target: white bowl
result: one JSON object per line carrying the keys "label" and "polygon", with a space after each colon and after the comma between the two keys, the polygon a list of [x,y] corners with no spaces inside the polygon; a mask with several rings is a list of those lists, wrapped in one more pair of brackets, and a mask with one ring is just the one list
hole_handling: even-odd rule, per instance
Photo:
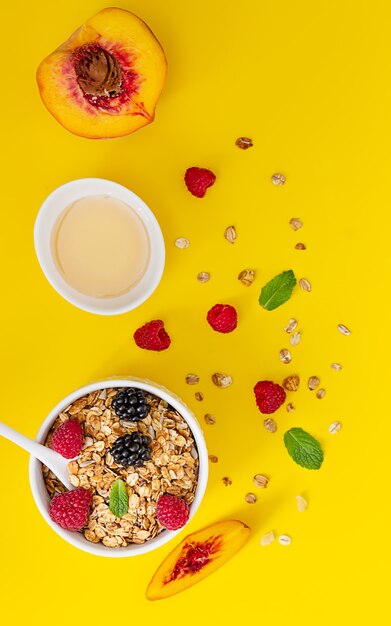
{"label": "white bowl", "polygon": [[[194,501],[190,506],[190,519],[194,516],[203,498],[206,488],[208,476],[208,455],[203,433],[195,417],[188,407],[175,395],[168,391],[163,387],[149,381],[130,377],[125,379],[111,379],[90,384],[75,391],[62,400],[50,413],[42,424],[36,437],[36,441],[44,443],[50,428],[60,412],[77,399],[85,395],[98,390],[111,387],[136,387],[156,395],[166,401],[178,411],[188,424],[194,437],[199,457],[199,472]],[[163,545],[175,537],[182,529],[175,531],[164,530],[156,537],[147,541],[143,544],[131,544],[125,547],[115,548],[106,547],[101,543],[91,543],[80,533],[66,530],[51,520],[49,513],[50,499],[44,483],[41,464],[35,457],[30,457],[29,468],[29,478],[33,497],[39,510],[46,521],[57,534],[74,546],[86,552],[97,555],[116,558],[134,556],[151,551]]]}
{"label": "white bowl", "polygon": [[[86,178],[72,181],[60,186],[49,195],[42,205],[37,216],[34,229],[34,241],[36,253],[42,269],[48,281],[61,296],[74,305],[82,310],[101,315],[113,315],[128,312],[141,304],[151,295],[158,285],[161,279],[164,267],[165,257],[165,249],[163,236],[159,225],[154,215],[147,205],[133,192],[121,185],[108,180],[96,178]],[[131,207],[141,219],[146,229],[150,243],[150,256],[147,269],[143,277],[129,292],[113,298],[96,298],[85,295],[72,288],[64,279],[58,269],[52,253],[52,233],[62,212],[71,204],[80,198],[92,195],[108,195],[120,200]]]}

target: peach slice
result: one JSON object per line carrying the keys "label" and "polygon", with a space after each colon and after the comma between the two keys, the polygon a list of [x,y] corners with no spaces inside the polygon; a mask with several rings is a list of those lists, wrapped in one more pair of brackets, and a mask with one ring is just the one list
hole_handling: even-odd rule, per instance
{"label": "peach slice", "polygon": [[155,108],[165,82],[167,65],[164,53],[158,41],[145,23],[131,12],[117,8],[108,8],[99,12],[78,29],[68,40],[42,61],[37,72],[37,81],[41,97],[48,110],[66,129],[79,136],[90,138],[112,138],[127,135],[152,122],[155,114]]}
{"label": "peach slice", "polygon": [[232,520],[217,523],[187,536],[166,558],[155,573],[148,586],[146,593],[147,599],[152,600],[163,599],[176,594],[199,582],[220,567],[236,553],[243,545],[249,536],[250,528],[240,521]]}

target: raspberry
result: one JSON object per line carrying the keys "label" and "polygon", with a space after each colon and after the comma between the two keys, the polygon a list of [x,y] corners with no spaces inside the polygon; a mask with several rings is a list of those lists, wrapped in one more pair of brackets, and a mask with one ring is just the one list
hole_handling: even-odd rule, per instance
{"label": "raspberry", "polygon": [[261,413],[266,414],[274,413],[284,402],[286,398],[285,390],[278,384],[268,381],[258,381],[254,388],[256,403]]}
{"label": "raspberry", "polygon": [[91,492],[81,487],[71,491],[55,495],[50,503],[49,512],[51,519],[65,529],[73,531],[79,531],[84,527],[88,520],[92,497]]}
{"label": "raspberry", "polygon": [[211,327],[216,331],[222,333],[230,333],[236,328],[237,324],[237,313],[234,307],[230,305],[217,304],[208,311],[207,320]]}
{"label": "raspberry", "polygon": [[187,187],[191,194],[199,198],[204,197],[207,189],[213,185],[216,179],[215,174],[210,170],[204,168],[192,167],[187,169],[184,177],[185,183]]}
{"label": "raspberry", "polygon": [[51,448],[66,458],[69,459],[76,457],[80,452],[83,446],[83,434],[82,427],[77,419],[69,419],[69,420],[60,425],[54,433],[50,443]]}
{"label": "raspberry", "polygon": [[183,499],[173,495],[165,494],[159,497],[157,505],[157,517],[160,524],[169,530],[177,530],[185,525],[189,518],[190,510],[188,504]]}
{"label": "raspberry", "polygon": [[167,349],[172,341],[164,328],[164,323],[160,320],[153,320],[140,327],[134,334],[134,339],[137,346],[144,349],[156,351],[161,351]]}

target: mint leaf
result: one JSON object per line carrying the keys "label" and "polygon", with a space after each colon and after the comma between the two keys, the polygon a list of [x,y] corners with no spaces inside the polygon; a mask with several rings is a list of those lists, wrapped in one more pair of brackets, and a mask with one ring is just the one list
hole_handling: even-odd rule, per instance
{"label": "mint leaf", "polygon": [[128,512],[128,496],[126,486],[124,482],[120,479],[117,479],[113,484],[111,489],[110,496],[110,502],[109,507],[111,512],[117,517],[121,517]]}
{"label": "mint leaf", "polygon": [[270,311],[284,304],[291,296],[296,283],[296,279],[292,270],[288,270],[283,272],[272,279],[263,287],[259,299],[259,304],[265,309]]}
{"label": "mint leaf", "polygon": [[323,451],[319,442],[308,433],[300,428],[293,428],[284,433],[284,442],[288,452],[295,462],[305,468],[310,469],[320,469],[324,458]]}

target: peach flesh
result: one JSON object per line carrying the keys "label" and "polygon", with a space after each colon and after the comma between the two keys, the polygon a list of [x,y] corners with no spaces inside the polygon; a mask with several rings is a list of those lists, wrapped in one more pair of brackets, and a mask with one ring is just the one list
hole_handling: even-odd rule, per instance
{"label": "peach flesh", "polygon": [[191,575],[198,572],[211,561],[213,554],[217,553],[221,548],[222,544],[222,536],[218,535],[207,541],[201,542],[193,542],[189,544],[185,544],[170,576],[164,579],[163,584],[165,585],[173,581],[181,578],[187,575]]}

